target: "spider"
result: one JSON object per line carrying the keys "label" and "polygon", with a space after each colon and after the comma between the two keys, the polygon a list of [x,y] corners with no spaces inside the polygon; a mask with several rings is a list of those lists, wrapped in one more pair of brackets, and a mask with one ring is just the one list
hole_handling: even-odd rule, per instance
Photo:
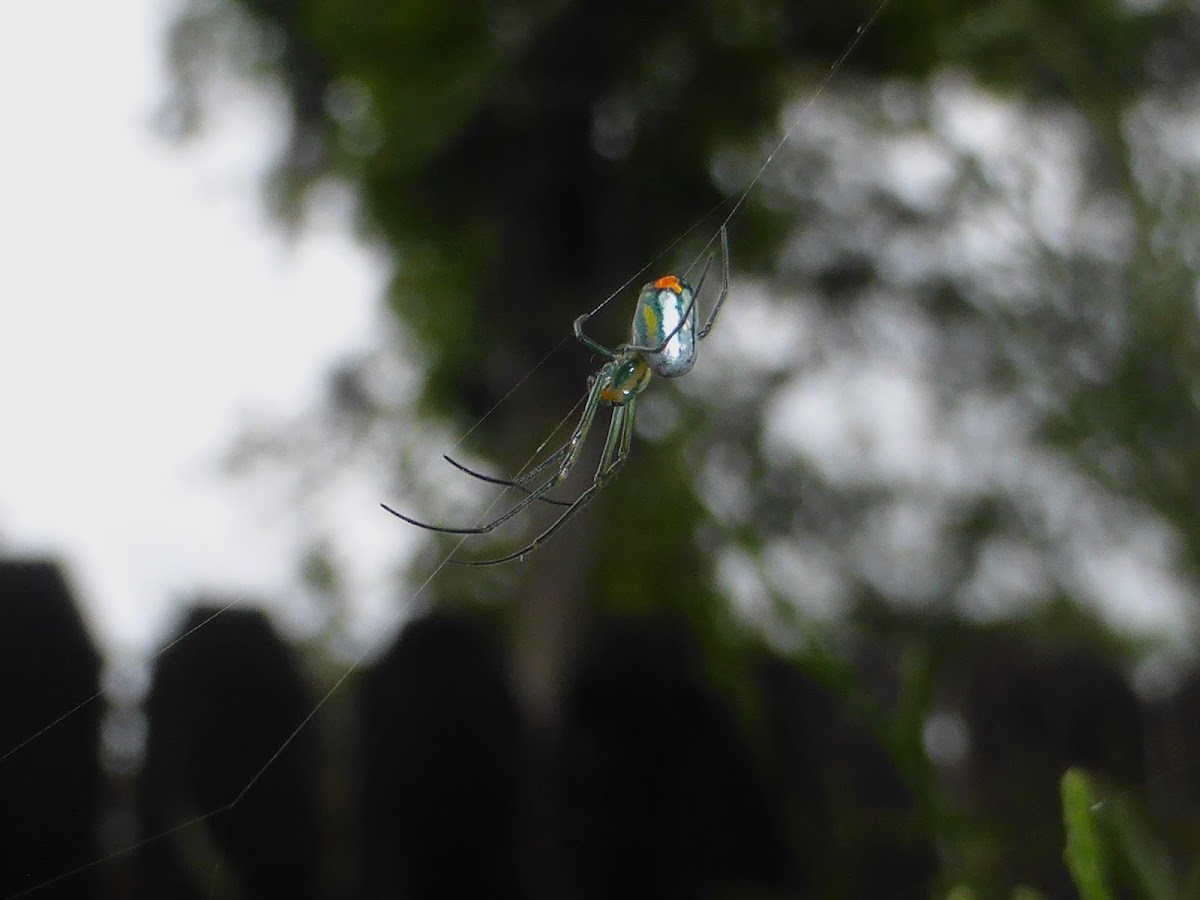
{"label": "spider", "polygon": [[[500,557],[483,560],[450,560],[460,565],[489,566],[520,559],[546,541],[617,475],[630,450],[638,397],[647,386],[653,373],[670,379],[687,374],[695,363],[699,342],[709,334],[729,291],[729,252],[725,226],[720,231],[722,262],[722,284],[718,298],[702,329],[696,330],[696,300],[714,257],[709,255],[695,289],[676,275],[668,275],[647,284],[641,290],[631,324],[631,342],[609,349],[584,333],[583,328],[592,313],[582,315],[573,322],[574,337],[607,360],[589,379],[583,412],[570,438],[547,458],[514,481],[481,474],[446,456],[449,462],[466,473],[487,482],[517,489],[525,495],[510,509],[486,524],[459,528],[427,524],[381,504],[386,511],[410,524],[439,533],[466,535],[487,534],[538,501],[566,508],[558,518],[526,546]],[[603,405],[613,408],[600,462],[590,486],[573,501],[561,501],[545,496],[566,478],[578,460],[598,410]],[[543,474],[558,465],[552,475]]]}

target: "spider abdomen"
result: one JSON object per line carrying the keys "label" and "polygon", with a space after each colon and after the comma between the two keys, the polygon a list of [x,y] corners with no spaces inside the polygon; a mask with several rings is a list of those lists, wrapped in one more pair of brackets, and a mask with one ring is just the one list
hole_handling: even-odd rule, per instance
{"label": "spider abdomen", "polygon": [[674,276],[666,276],[646,285],[640,293],[632,324],[632,345],[641,348],[647,347],[662,348],[654,352],[644,352],[645,359],[652,372],[663,377],[678,377],[690,371],[696,359],[696,345],[694,291],[687,283]]}

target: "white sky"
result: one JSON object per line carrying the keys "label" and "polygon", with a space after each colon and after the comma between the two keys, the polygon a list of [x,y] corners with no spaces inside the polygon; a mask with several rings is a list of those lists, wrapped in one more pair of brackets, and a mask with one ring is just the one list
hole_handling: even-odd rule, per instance
{"label": "white sky", "polygon": [[[266,99],[245,97],[201,141],[179,147],[160,139],[150,121],[166,90],[163,38],[169,12],[162,0],[125,0],[117,4],[35,3],[8,5],[0,32],[0,103],[7,125],[0,166],[0,549],[5,556],[43,555],[62,561],[96,636],[108,650],[145,650],[170,624],[172,605],[203,589],[283,595],[294,578],[298,531],[221,475],[216,462],[250,416],[280,416],[314,406],[324,370],[341,356],[370,344],[383,274],[366,251],[354,245],[342,223],[326,220],[288,247],[262,218],[260,183],[282,129]],[[375,514],[367,527],[398,529]],[[382,539],[363,542],[384,553]]]}

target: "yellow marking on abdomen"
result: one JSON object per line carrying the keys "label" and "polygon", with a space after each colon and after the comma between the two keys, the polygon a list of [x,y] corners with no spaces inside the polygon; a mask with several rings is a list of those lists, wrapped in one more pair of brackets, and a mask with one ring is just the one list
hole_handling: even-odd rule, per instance
{"label": "yellow marking on abdomen", "polygon": [[643,316],[650,335],[653,336],[658,332],[658,318],[653,308],[649,305],[643,306]]}

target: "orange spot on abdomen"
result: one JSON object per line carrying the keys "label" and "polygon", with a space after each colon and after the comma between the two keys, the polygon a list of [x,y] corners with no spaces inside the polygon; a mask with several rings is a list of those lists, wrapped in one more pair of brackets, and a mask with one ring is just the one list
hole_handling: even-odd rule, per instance
{"label": "orange spot on abdomen", "polygon": [[678,294],[682,294],[682,287],[678,278],[673,275],[668,275],[657,280],[653,283],[653,287],[657,289],[668,289]]}

